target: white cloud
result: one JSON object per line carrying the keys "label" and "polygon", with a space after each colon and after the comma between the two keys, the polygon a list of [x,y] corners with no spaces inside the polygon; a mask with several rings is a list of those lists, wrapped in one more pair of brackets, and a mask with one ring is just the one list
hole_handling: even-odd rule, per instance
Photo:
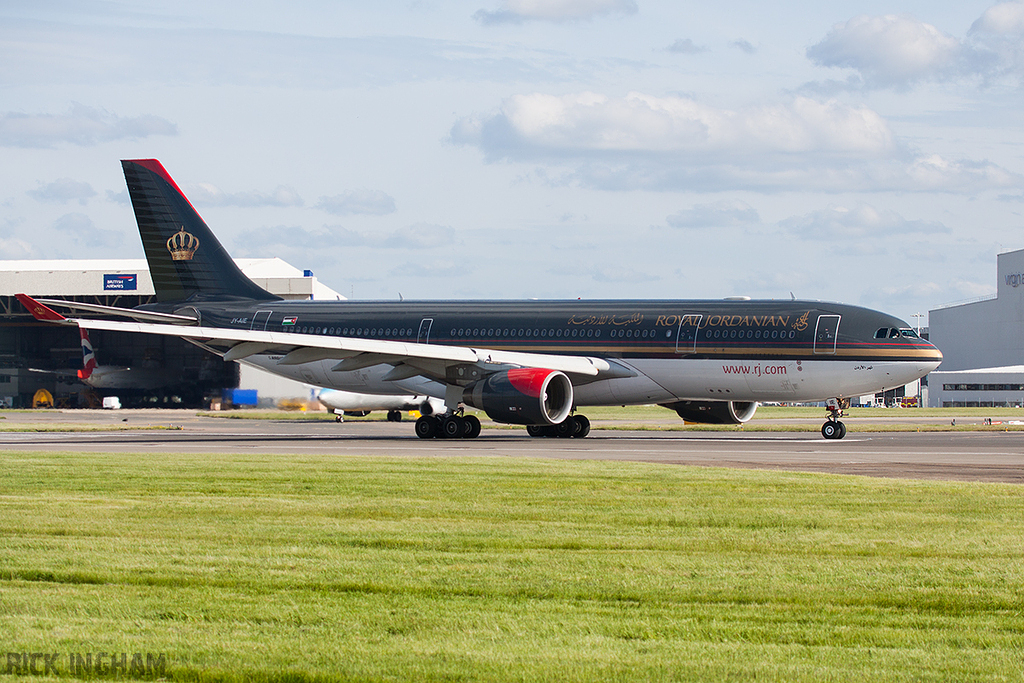
{"label": "white cloud", "polygon": [[118,192],[111,190],[106,190],[106,196],[108,201],[126,206],[130,206],[130,198],[127,190],[122,190]]}
{"label": "white cloud", "polygon": [[14,237],[10,238],[0,237],[0,258],[5,259],[25,259],[38,257],[33,245],[19,238]]}
{"label": "white cloud", "polygon": [[339,246],[360,246],[366,242],[363,236],[339,226],[327,227],[318,231],[311,231],[299,226],[276,225],[243,230],[235,239],[236,247],[239,256],[262,257],[287,249],[288,253],[318,251]]}
{"label": "white cloud", "polygon": [[71,201],[78,201],[81,205],[85,205],[88,199],[96,195],[96,193],[88,182],[76,181],[70,178],[61,178],[50,183],[43,185],[34,190],[30,190],[26,193],[37,200],[45,203],[64,204]]}
{"label": "white cloud", "polygon": [[211,184],[202,183],[188,186],[188,195],[194,204],[198,206],[218,206],[253,207],[276,206],[280,207],[303,206],[303,201],[294,189],[284,186],[279,186],[272,192],[249,191],[232,193],[225,193],[217,187]]}
{"label": "white cloud", "polygon": [[666,221],[669,226],[676,228],[695,228],[748,226],[761,223],[757,210],[740,200],[723,200],[714,203],[696,205],[689,209],[682,210],[667,217]]}
{"label": "white cloud", "polygon": [[835,26],[823,40],[807,50],[807,57],[820,66],[853,68],[859,71],[867,85],[879,87],[905,87],[920,80],[943,79],[956,73],[963,49],[958,39],[942,32],[935,27],[908,16],[896,15],[874,16],[861,15]]}
{"label": "white cloud", "polygon": [[54,223],[54,228],[65,235],[77,246],[87,248],[99,248],[106,249],[119,247],[123,241],[123,236],[114,231],[99,229],[87,215],[79,213],[70,213],[60,217]]}
{"label": "white cloud", "polygon": [[418,223],[389,232],[358,232],[339,225],[326,225],[316,231],[297,226],[268,226],[244,230],[236,239],[239,255],[258,257],[268,254],[282,252],[306,254],[302,258],[308,258],[309,251],[321,253],[343,247],[368,247],[382,249],[405,249],[422,250],[452,244],[450,227],[426,223]]}
{"label": "white cloud", "polygon": [[394,199],[382,191],[377,190],[359,189],[332,196],[321,196],[315,207],[331,214],[340,215],[366,214],[371,215],[386,215],[396,211],[396,204]]}
{"label": "white cloud", "polygon": [[971,26],[970,33],[989,33],[997,35],[1016,35],[1024,33],[1024,2],[1005,2],[993,6],[986,10],[980,18]]}
{"label": "white cloud", "polygon": [[747,54],[752,54],[756,53],[757,49],[752,43],[746,40],[741,39],[733,42],[732,45],[736,47]]}
{"label": "white cloud", "polygon": [[950,232],[949,228],[940,223],[906,219],[897,212],[886,209],[878,209],[860,201],[851,207],[837,205],[803,215],[780,221],[780,225],[794,233],[816,240],[828,235],[840,235],[845,238],[856,237],[875,237],[911,234],[933,234]]}
{"label": "white cloud", "polygon": [[712,154],[740,158],[811,152],[851,156],[873,155],[891,152],[895,145],[894,136],[885,121],[875,112],[864,107],[851,107],[834,100],[820,102],[799,96],[784,104],[753,107],[737,111],[715,108],[685,97],[658,97],[635,92],[620,98],[586,92],[558,97],[539,93],[509,97],[496,115],[462,118],[452,129],[451,138],[458,143],[479,145],[492,158],[535,157],[557,152],[615,152],[700,155]]}
{"label": "white cloud", "polygon": [[[844,82],[830,81],[824,87],[834,89],[888,88],[905,90],[920,82],[951,82],[974,79],[987,86],[996,78],[1009,75],[1018,80],[1024,73],[1024,45],[1020,42],[1024,29],[1024,2],[997,3],[973,23],[964,40],[945,33],[934,26],[906,15],[859,16],[834,26],[824,39],[806,51],[807,58],[820,66],[852,69],[857,72]],[[821,89],[821,84],[810,84],[811,88]]]}
{"label": "white cloud", "polygon": [[438,247],[453,243],[449,227],[422,222],[402,228],[375,240],[381,246],[391,248],[421,249]]}
{"label": "white cloud", "polygon": [[74,103],[65,114],[27,114],[19,112],[8,112],[0,116],[0,146],[28,148],[50,148],[62,143],[87,146],[109,141],[145,138],[154,135],[177,135],[177,127],[163,118],[151,115],[123,117],[98,109]]}
{"label": "white cloud", "polygon": [[707,51],[706,47],[695,44],[692,39],[686,38],[688,39],[678,39],[666,48],[666,51],[679,54],[697,54]]}
{"label": "white cloud", "polygon": [[530,20],[561,22],[587,20],[610,14],[636,14],[638,10],[635,0],[503,0],[498,10],[490,11],[481,9],[472,16],[482,24],[521,23]]}
{"label": "white cloud", "polygon": [[[893,280],[883,280],[879,283],[865,288],[861,296],[861,301],[864,305],[875,306],[892,306],[896,301],[908,311],[919,310],[924,313],[938,302],[954,302],[994,295],[994,288],[990,285],[971,281],[964,278],[952,278],[941,282],[923,280],[906,283],[901,279]],[[916,321],[908,315],[907,320],[916,326]]]}
{"label": "white cloud", "polygon": [[989,162],[916,154],[898,139],[883,118],[868,107],[854,107],[832,99],[823,101],[798,96],[781,103],[731,110],[712,107],[684,97],[657,97],[635,92],[619,98],[587,92],[558,97],[539,93],[509,97],[495,113],[462,118],[453,127],[449,137],[454,143],[478,146],[488,160],[539,162],[568,169],[551,175],[553,185],[576,183],[608,190],[641,189],[718,191],[732,189],[775,191],[797,187],[819,191],[933,191],[966,193],[1018,184],[1020,176]]}
{"label": "white cloud", "polygon": [[450,279],[464,276],[473,271],[473,267],[466,263],[456,263],[449,261],[442,261],[426,262],[419,261],[415,262],[408,262],[396,267],[391,271],[390,276],[404,276],[422,278],[437,278]]}

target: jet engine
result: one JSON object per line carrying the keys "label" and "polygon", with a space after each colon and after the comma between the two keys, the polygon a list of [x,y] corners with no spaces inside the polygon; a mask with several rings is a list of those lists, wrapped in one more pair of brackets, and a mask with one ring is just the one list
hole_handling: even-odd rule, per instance
{"label": "jet engine", "polygon": [[675,411],[684,421],[709,424],[743,424],[752,418],[758,406],[758,402],[708,401],[681,401],[661,405]]}
{"label": "jet engine", "polygon": [[483,410],[494,422],[525,425],[555,425],[561,423],[568,416],[573,404],[573,390],[571,382],[565,374],[559,371],[534,368],[520,368],[495,373],[465,388],[462,401],[471,406]]}

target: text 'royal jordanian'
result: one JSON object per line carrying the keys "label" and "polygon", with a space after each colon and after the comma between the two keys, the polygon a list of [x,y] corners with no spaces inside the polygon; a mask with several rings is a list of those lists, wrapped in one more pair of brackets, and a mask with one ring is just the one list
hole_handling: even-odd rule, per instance
{"label": "text 'royal jordanian'", "polygon": [[[466,405],[481,409],[495,422],[524,425],[532,436],[583,437],[589,432],[589,421],[577,410],[592,405],[662,404],[690,422],[741,423],[751,419],[759,402],[827,401],[830,414],[821,431],[826,438],[842,438],[847,429],[839,419],[850,397],[878,392],[914,381],[939,366],[942,354],[897,317],[859,307],[813,301],[737,301],[683,300],[363,302],[283,301],[244,276],[161,164],[153,159],[122,162],[158,303],[127,309],[18,297],[39,320],[99,329],[182,337],[227,359],[248,363],[286,377],[322,387],[371,394],[429,396],[444,400],[445,411],[418,419],[415,432],[421,437],[476,437],[480,431],[479,419],[463,413]],[[67,318],[49,307],[56,306],[133,320]]]}

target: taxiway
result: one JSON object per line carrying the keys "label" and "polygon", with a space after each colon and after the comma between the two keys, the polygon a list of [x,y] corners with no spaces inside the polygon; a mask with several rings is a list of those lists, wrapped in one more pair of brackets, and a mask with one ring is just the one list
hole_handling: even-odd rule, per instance
{"label": "taxiway", "polygon": [[422,440],[415,437],[412,422],[395,423],[362,421],[242,420],[206,417],[185,411],[75,411],[73,415],[48,414],[45,418],[11,416],[3,422],[6,428],[34,424],[53,430],[68,422],[68,428],[98,431],[0,431],[0,450],[51,450],[85,452],[231,452],[276,454],[321,453],[348,455],[442,457],[522,457],[635,461],[676,465],[768,469],[898,478],[1024,483],[1024,432],[852,432],[842,441],[828,441],[813,433],[673,432],[594,430],[586,440],[529,438],[523,429],[488,429],[476,440]]}

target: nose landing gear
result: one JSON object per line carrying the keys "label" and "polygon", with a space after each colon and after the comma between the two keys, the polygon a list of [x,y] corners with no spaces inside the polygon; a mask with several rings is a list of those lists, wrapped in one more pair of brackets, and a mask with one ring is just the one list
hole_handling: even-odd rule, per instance
{"label": "nose landing gear", "polygon": [[847,429],[844,423],[838,419],[844,416],[844,410],[850,407],[850,403],[849,399],[831,398],[826,401],[826,408],[829,412],[829,416],[827,420],[823,425],[821,429],[822,436],[826,439],[841,439],[845,437]]}

